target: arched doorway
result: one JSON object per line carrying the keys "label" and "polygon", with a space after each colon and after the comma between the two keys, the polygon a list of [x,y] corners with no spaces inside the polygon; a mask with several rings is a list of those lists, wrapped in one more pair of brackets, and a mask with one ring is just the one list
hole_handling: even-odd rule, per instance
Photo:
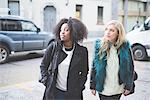
{"label": "arched doorway", "polygon": [[44,31],[48,32],[52,32],[54,27],[56,24],[56,11],[55,7],[51,6],[46,6],[44,9]]}

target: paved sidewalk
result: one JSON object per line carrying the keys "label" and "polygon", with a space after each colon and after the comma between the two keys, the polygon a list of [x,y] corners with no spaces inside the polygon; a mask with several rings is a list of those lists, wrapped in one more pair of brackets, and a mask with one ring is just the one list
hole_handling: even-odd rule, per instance
{"label": "paved sidewalk", "polygon": [[[42,98],[44,90],[45,87],[40,83],[36,81],[31,81],[33,82],[29,82],[18,84],[11,86],[4,87],[0,88],[0,100],[42,100]],[[150,86],[150,83],[144,85],[142,81],[141,83],[139,79],[136,83],[136,86],[138,85],[143,87],[136,87],[136,89],[134,94],[126,97],[122,96],[121,100],[150,100],[150,95],[149,97],[150,93],[149,90],[146,90],[147,86]],[[89,83],[88,85],[89,79],[86,84],[86,88],[83,93],[84,93],[84,100],[99,100],[98,97],[92,95],[89,89]]]}
{"label": "paved sidewalk", "polygon": [[42,100],[42,96],[44,91],[44,86],[38,82],[37,81],[34,81],[30,82],[17,84],[10,86],[8,86],[0,88],[0,100]]}

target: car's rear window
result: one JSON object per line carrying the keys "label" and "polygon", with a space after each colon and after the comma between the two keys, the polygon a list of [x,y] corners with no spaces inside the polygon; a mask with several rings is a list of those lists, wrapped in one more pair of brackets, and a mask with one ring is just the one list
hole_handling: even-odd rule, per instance
{"label": "car's rear window", "polygon": [[19,31],[23,30],[21,29],[21,25],[20,21],[16,20],[0,20],[0,31]]}

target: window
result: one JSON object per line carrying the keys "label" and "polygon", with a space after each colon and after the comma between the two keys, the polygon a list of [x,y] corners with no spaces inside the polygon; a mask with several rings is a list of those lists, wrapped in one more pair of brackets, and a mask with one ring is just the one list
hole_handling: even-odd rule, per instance
{"label": "window", "polygon": [[0,19],[0,31],[2,31],[2,21]]}
{"label": "window", "polygon": [[0,20],[0,31],[7,31],[6,26],[6,21],[4,20]]}
{"label": "window", "polygon": [[76,5],[76,15],[75,15],[77,19],[81,19],[82,17],[82,5]]}
{"label": "window", "polygon": [[36,32],[37,30],[36,26],[32,23],[27,21],[23,21],[21,22],[22,26],[22,31],[27,31]]}
{"label": "window", "polygon": [[9,14],[12,15],[20,15],[20,6],[19,1],[8,1],[8,8],[10,9]]}
{"label": "window", "polygon": [[148,23],[144,25],[145,30],[150,30],[150,20]]}
{"label": "window", "polygon": [[21,31],[21,26],[19,21],[13,20],[1,20],[1,27],[2,25],[1,30],[4,31]]}
{"label": "window", "polygon": [[98,11],[97,20],[97,24],[103,24],[103,7],[98,6]]}

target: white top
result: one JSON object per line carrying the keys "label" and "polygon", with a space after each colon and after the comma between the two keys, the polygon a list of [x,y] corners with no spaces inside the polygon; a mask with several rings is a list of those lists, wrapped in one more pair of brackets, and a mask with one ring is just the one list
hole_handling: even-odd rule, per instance
{"label": "white top", "polygon": [[67,57],[59,64],[58,68],[57,81],[56,86],[59,90],[60,89],[64,91],[67,91],[67,82],[68,72],[70,64],[71,59],[73,54],[74,48],[73,46],[73,49],[70,51],[66,51],[64,46],[63,45],[63,50],[67,55]]}
{"label": "white top", "polygon": [[101,93],[101,94],[109,96],[118,94],[123,93],[124,87],[123,83],[122,85],[119,85],[119,79],[118,75],[119,69],[119,60],[116,48],[113,46],[112,46],[110,50],[110,54],[107,59],[106,73],[106,77],[104,85],[104,89]]}

